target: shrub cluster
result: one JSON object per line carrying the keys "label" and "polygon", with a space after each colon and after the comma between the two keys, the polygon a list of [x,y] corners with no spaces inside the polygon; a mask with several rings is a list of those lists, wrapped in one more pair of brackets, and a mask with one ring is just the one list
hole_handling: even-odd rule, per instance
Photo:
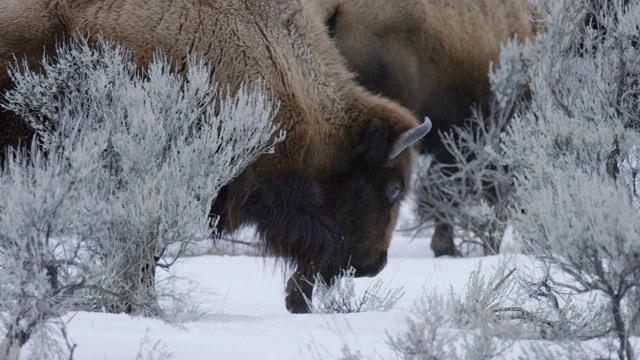
{"label": "shrub cluster", "polygon": [[[0,294],[0,324],[5,336],[0,346],[0,358],[16,358],[22,345],[38,330],[46,331],[48,322],[72,309],[136,313],[162,317],[155,281],[156,266],[169,267],[190,243],[209,236],[208,209],[220,190],[261,154],[283,138],[272,121],[278,107],[258,82],[232,91],[209,81],[209,65],[191,58],[184,74],[173,73],[169,59],[158,53],[143,71],[139,70],[130,52],[117,44],[101,40],[92,46],[84,39],[58,45],[56,59],[42,59],[42,72],[29,71],[27,64],[16,64],[9,72],[16,86],[6,94],[3,105],[23,118],[37,133],[30,149],[10,149],[0,175]],[[43,356],[52,357],[61,352],[45,351]]]}

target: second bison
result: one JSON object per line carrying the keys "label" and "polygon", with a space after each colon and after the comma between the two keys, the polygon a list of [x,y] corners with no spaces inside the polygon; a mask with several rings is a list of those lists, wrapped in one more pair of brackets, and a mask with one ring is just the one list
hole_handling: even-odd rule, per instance
{"label": "second bison", "polygon": [[[473,105],[487,108],[491,92],[488,75],[490,63],[498,59],[500,44],[516,35],[520,41],[533,37],[536,29],[532,20],[539,10],[526,0],[315,0],[320,10],[320,17],[324,19],[328,31],[352,71],[356,72],[358,82],[374,93],[383,95],[404,105],[420,117],[428,116],[433,122],[434,130],[422,142],[424,151],[432,154],[437,162],[450,165],[454,160],[445,147],[438,133],[463,124],[465,119],[471,117]],[[452,225],[445,221],[446,215],[440,220],[436,219],[436,226],[431,245],[435,255],[456,255]]]}

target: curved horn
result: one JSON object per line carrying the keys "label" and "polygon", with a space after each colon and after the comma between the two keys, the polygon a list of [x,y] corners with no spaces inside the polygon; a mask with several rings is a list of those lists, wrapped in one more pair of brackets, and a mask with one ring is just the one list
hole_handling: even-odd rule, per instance
{"label": "curved horn", "polygon": [[410,129],[401,134],[393,145],[389,156],[389,160],[393,159],[398,156],[401,152],[419,140],[428,133],[431,128],[432,124],[429,118],[425,117],[423,124],[416,127]]}

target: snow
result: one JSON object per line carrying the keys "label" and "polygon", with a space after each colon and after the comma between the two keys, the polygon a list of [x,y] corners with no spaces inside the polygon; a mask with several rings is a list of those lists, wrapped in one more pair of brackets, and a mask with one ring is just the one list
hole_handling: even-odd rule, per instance
{"label": "snow", "polygon": [[[284,305],[284,287],[287,273],[273,259],[249,256],[197,256],[185,258],[174,266],[173,271],[178,278],[175,291],[189,294],[193,303],[200,304],[199,310],[168,304],[169,308],[179,309],[175,317],[190,320],[171,324],[155,319],[116,314],[78,312],[66,315],[69,337],[77,346],[74,351],[74,360],[134,359],[139,351],[145,355],[151,348],[171,354],[173,359],[332,359],[340,357],[342,347],[347,344],[352,351],[360,351],[364,358],[384,359],[393,358],[393,353],[386,343],[388,337],[403,332],[406,328],[405,318],[409,315],[415,300],[419,298],[425,289],[441,292],[461,292],[470,274],[482,260],[483,271],[497,264],[501,256],[478,258],[434,258],[429,248],[429,233],[414,237],[397,230],[391,243],[389,262],[385,269],[375,278],[356,279],[356,291],[379,279],[391,288],[403,287],[405,294],[392,311],[321,315],[292,315],[287,312]],[[402,216],[406,218],[408,213],[405,207]],[[400,221],[399,228],[406,222]]]}
{"label": "snow", "polygon": [[[392,257],[384,271],[373,279],[356,279],[356,286],[364,286],[378,278],[393,287],[404,287],[405,294],[392,312],[320,315],[290,315],[284,307],[284,277],[280,269],[274,269],[272,262],[246,256],[202,256],[188,259],[177,265],[176,273],[198,283],[199,301],[211,307],[210,312],[199,320],[174,326],[157,320],[119,314],[87,313],[75,313],[68,326],[71,338],[78,346],[75,351],[75,359],[132,359],[140,347],[140,342],[146,335],[152,342],[163,341],[175,359],[288,359],[311,358],[307,348],[315,345],[336,356],[345,342],[353,349],[358,349],[366,356],[379,355],[386,359],[390,351],[386,345],[387,333],[396,334],[405,329],[404,321],[415,299],[419,298],[424,288],[459,291],[465,284],[469,274],[476,266],[479,259],[445,259]],[[497,257],[485,259],[486,264],[495,262]],[[417,246],[426,239],[414,240]]]}

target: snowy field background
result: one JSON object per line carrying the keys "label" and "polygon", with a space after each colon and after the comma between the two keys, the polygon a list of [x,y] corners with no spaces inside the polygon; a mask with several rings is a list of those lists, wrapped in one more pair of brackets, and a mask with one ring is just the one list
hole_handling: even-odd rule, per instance
{"label": "snowy field background", "polygon": [[[181,279],[177,281],[177,292],[188,292],[200,309],[183,309],[181,304],[167,306],[178,309],[177,317],[192,317],[196,319],[176,324],[169,324],[160,320],[116,314],[77,312],[66,315],[69,337],[77,346],[73,354],[75,360],[122,359],[136,359],[137,354],[144,359],[156,359],[169,353],[173,359],[338,359],[345,344],[354,352],[360,352],[365,359],[388,359],[396,357],[387,344],[388,336],[394,336],[406,330],[405,320],[424,289],[434,289],[439,293],[462,292],[469,275],[480,263],[488,275],[502,256],[470,258],[434,258],[429,246],[430,233],[415,237],[398,229],[394,236],[389,253],[389,264],[376,278],[356,278],[356,291],[361,291],[380,278],[388,288],[402,287],[405,294],[391,311],[322,315],[290,315],[284,307],[285,270],[271,259],[244,255],[236,256],[205,255],[183,258],[172,271]],[[405,202],[398,228],[406,226],[410,214],[409,205]]]}

